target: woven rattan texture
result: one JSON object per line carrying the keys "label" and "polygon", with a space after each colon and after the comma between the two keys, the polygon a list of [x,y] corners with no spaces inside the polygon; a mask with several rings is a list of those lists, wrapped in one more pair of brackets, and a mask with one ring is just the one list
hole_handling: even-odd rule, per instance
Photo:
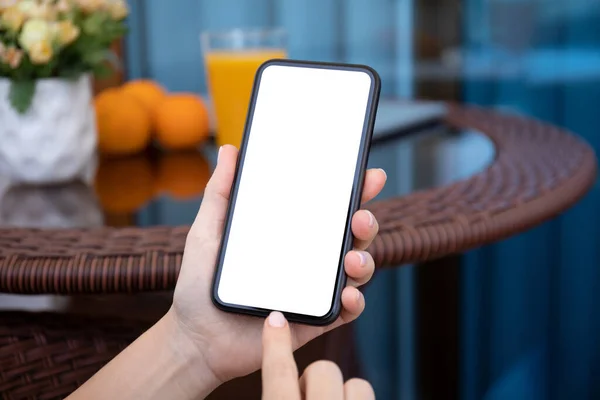
{"label": "woven rattan texture", "polygon": [[462,128],[470,128],[485,134],[494,142],[496,149],[496,159],[487,169],[469,179],[447,186],[373,204],[371,208],[380,221],[380,233],[374,242],[371,250],[378,265],[389,265],[434,259],[452,253],[462,252],[519,233],[555,216],[570,207],[588,191],[596,178],[596,157],[591,148],[576,136],[556,127],[524,117],[502,115],[482,109],[453,106],[448,119],[448,124]]}
{"label": "woven rattan texture", "polygon": [[0,393],[3,399],[9,400],[18,399],[60,399],[70,394],[113,358],[146,329],[146,325],[119,320],[96,320],[73,316],[50,314],[0,313]]}
{"label": "woven rattan texture", "polygon": [[[380,222],[380,233],[370,248],[378,267],[423,261],[467,250],[521,232],[564,211],[586,193],[594,181],[596,172],[596,158],[589,146],[575,136],[559,128],[524,117],[503,115],[477,108],[465,108],[451,105],[447,123],[457,127],[474,129],[488,136],[496,145],[496,158],[488,168],[468,179],[446,186],[374,203],[369,206]],[[0,291],[16,293],[92,293],[131,292],[172,289],[176,281],[188,227],[172,228],[144,228],[77,230],[30,230],[24,229],[0,230]]]}

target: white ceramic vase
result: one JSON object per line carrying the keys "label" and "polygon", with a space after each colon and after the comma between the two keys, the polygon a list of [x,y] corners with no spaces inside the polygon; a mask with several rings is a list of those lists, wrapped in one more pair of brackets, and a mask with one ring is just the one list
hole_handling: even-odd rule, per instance
{"label": "white ceramic vase", "polygon": [[37,81],[33,101],[27,112],[22,115],[15,111],[9,101],[10,81],[6,79],[0,79],[0,176],[13,183],[48,184],[68,181],[89,176],[90,160],[94,157],[97,138],[91,79],[89,75],[84,75],[77,80],[45,79]]}

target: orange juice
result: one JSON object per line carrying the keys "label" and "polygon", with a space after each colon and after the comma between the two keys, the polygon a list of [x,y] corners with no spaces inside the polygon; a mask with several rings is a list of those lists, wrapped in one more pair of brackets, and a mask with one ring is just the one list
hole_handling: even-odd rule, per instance
{"label": "orange juice", "polygon": [[254,78],[258,67],[264,62],[270,59],[287,57],[285,50],[275,49],[252,49],[254,50],[228,51],[212,51],[205,54],[209,89],[217,122],[217,129],[216,140],[218,145],[231,144],[239,148],[243,134]]}

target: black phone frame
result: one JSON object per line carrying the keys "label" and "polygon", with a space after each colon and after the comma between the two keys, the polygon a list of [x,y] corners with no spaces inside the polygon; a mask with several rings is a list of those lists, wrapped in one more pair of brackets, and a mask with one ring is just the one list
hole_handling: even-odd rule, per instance
{"label": "black phone frame", "polygon": [[333,323],[339,316],[342,310],[341,297],[342,291],[346,285],[347,278],[344,269],[344,257],[353,247],[353,236],[351,228],[352,217],[360,207],[365,174],[370,150],[381,86],[381,81],[377,72],[372,68],[365,65],[309,61],[285,59],[273,59],[265,62],[259,67],[256,73],[243,136],[226,216],[223,234],[219,248],[211,292],[211,298],[214,305],[219,309],[223,311],[260,317],[267,317],[273,310],[225,303],[218,297],[218,288],[232,220],[250,134],[254,111],[262,74],[267,67],[275,65],[312,68],[342,70],[359,71],[367,73],[371,79],[371,85],[354,179],[344,234],[343,244],[340,253],[336,282],[332,300],[332,304],[328,313],[321,317],[283,312],[288,321],[307,325],[324,326]]}

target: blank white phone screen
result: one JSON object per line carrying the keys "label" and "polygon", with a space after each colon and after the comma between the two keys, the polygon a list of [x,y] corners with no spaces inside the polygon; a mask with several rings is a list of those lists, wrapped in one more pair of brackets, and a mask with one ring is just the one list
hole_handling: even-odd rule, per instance
{"label": "blank white phone screen", "polygon": [[363,71],[275,65],[265,67],[259,84],[244,162],[233,212],[217,293],[220,301],[227,304],[288,312],[317,317],[325,316],[331,309],[353,186],[372,82],[371,76]]}

